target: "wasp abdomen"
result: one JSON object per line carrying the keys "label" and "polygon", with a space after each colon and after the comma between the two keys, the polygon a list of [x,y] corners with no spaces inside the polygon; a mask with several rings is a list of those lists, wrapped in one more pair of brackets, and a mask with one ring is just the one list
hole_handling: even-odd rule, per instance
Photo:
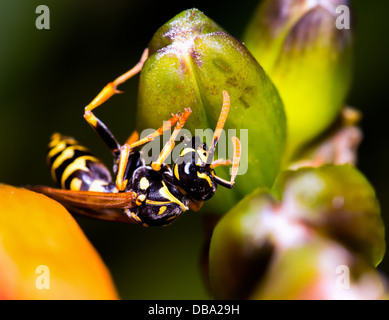
{"label": "wasp abdomen", "polygon": [[111,174],[104,164],[100,160],[93,156],[91,152],[85,147],[81,145],[73,138],[64,136],[58,133],[52,135],[48,148],[47,160],[50,167],[52,177],[62,189],[106,192],[114,192],[115,186],[112,182]]}

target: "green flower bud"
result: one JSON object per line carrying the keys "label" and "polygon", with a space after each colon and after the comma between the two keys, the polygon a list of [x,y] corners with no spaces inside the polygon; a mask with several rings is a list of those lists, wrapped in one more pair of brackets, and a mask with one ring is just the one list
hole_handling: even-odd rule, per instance
{"label": "green flower bud", "polygon": [[[273,189],[276,198],[265,191],[258,189],[244,199],[224,216],[215,228],[211,241],[209,259],[210,281],[214,296],[219,299],[266,298],[278,298],[287,299],[307,297],[315,298],[312,290],[304,296],[303,288],[317,288],[323,285],[323,281],[329,281],[325,273],[330,272],[321,265],[327,251],[333,252],[334,259],[329,262],[334,273],[336,265],[347,264],[351,270],[353,259],[360,259],[364,267],[357,272],[373,272],[374,267],[382,260],[385,250],[385,235],[378,202],[373,189],[365,178],[352,165],[335,166],[330,165],[317,168],[306,168],[295,171],[289,171],[280,176]],[[332,293],[324,297],[331,298]]]}
{"label": "green flower bud", "polygon": [[350,252],[337,243],[317,236],[313,241],[294,247],[289,248],[274,258],[268,271],[261,282],[254,288],[250,296],[251,299],[270,300],[299,300],[303,299],[314,300],[348,300],[385,299],[387,295],[385,280],[372,266]]}
{"label": "green flower bud", "polygon": [[288,121],[288,134],[286,160],[302,145],[316,136],[329,126],[343,106],[345,99],[350,87],[352,63],[352,38],[351,31],[346,28],[340,28],[342,24],[337,20],[342,18],[337,8],[348,4],[347,0],[300,1],[296,0],[289,1],[283,0],[268,0],[261,3],[247,29],[244,38],[244,43],[263,67],[278,89],[283,100]]}
{"label": "green flower bud", "polygon": [[223,217],[221,221],[215,227],[211,240],[209,256],[209,262],[210,284],[213,296],[217,299],[245,299],[249,297],[254,287],[262,280],[274,254],[276,245],[273,240],[272,225],[275,221],[265,213],[269,210],[272,212],[277,201],[269,195],[261,190],[257,190],[248,196]]}
{"label": "green flower bud", "polygon": [[[274,86],[258,63],[243,45],[201,12],[195,9],[182,12],[164,25],[156,32],[149,45],[149,57],[146,61],[141,72],[138,99],[137,125],[139,131],[148,128],[157,128],[173,114],[185,108],[191,108],[192,113],[185,125],[194,136],[196,129],[209,129],[214,130],[221,110],[223,89],[229,93],[231,104],[230,111],[224,128],[226,132],[230,129],[236,130],[236,136],[241,139],[242,147],[241,166],[233,191],[220,187],[211,201],[216,205],[212,208],[217,212],[224,212],[242,196],[259,186],[271,187],[279,170],[284,146],[286,126],[282,102]],[[229,180],[229,167],[217,167],[217,174]],[[242,165],[248,171],[243,175]]]}
{"label": "green flower bud", "polygon": [[384,225],[380,213],[380,207],[373,188],[363,175],[354,167],[350,165],[337,166],[327,165],[317,168],[303,168],[296,171],[285,172],[273,189],[279,189],[278,194],[282,194],[283,207],[291,218],[323,232],[340,241],[345,245],[364,256],[372,265],[378,265],[384,256],[385,250],[385,238]]}

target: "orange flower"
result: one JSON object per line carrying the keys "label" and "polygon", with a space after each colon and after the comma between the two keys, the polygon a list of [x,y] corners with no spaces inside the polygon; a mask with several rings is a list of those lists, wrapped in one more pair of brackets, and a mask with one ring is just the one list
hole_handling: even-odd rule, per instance
{"label": "orange flower", "polygon": [[118,299],[117,292],[107,268],[76,222],[63,206],[43,195],[23,189],[0,184],[0,299]]}

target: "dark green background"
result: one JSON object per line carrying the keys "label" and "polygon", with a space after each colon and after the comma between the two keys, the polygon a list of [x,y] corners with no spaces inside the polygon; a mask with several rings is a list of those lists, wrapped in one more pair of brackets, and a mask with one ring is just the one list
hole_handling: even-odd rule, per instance
{"label": "dark green background", "polygon": [[[82,117],[83,109],[105,84],[134,65],[158,27],[184,9],[197,7],[239,39],[258,1],[182,1],[178,4],[167,1],[107,1],[77,0],[46,1],[24,0],[1,0],[0,8],[0,182],[20,186],[28,184],[52,184],[45,161],[46,146],[50,135],[55,131],[74,136],[89,147],[109,165],[112,160],[110,154]],[[76,218],[110,269],[120,294],[123,299],[204,299],[209,297],[201,275],[201,255],[205,237],[204,216],[201,212],[190,213],[168,228],[148,228]],[[356,42],[353,86],[347,102],[363,112],[364,140],[360,148],[359,167],[375,187],[381,203],[383,219],[389,225],[389,176],[388,119],[386,114],[388,89],[389,57],[388,33],[389,29],[389,2],[385,0],[373,1],[353,0]],[[136,103],[137,77],[121,87],[127,94],[116,96],[97,112],[121,142],[134,130],[134,115]],[[50,30],[35,29],[36,7],[41,4],[47,5],[50,10]],[[389,257],[378,268],[389,275]]]}

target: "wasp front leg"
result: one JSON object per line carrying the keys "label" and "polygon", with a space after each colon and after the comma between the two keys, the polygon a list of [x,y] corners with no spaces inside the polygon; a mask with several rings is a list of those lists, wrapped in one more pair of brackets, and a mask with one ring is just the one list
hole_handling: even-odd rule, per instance
{"label": "wasp front leg", "polygon": [[[161,135],[168,130],[173,126],[179,121],[178,127],[181,128],[183,124],[186,121],[181,118],[187,119],[187,113],[184,113],[182,117],[178,112],[178,114],[174,115],[159,128],[152,133],[145,137],[141,139],[133,141],[138,134],[133,134],[127,141],[124,145],[120,147],[120,151],[118,159],[118,171],[116,179],[116,186],[119,191],[123,191],[126,187],[128,182],[127,176],[128,168],[128,161],[131,151],[135,148],[152,141],[157,137]],[[174,132],[178,129],[176,128]]]}
{"label": "wasp front leg", "polygon": [[156,160],[152,162],[151,166],[155,171],[159,171],[161,168],[163,163],[175,147],[175,139],[176,139],[179,132],[183,127],[187,119],[190,115],[192,111],[188,108],[189,109],[186,109],[181,117],[170,138],[163,148],[159,156]]}

